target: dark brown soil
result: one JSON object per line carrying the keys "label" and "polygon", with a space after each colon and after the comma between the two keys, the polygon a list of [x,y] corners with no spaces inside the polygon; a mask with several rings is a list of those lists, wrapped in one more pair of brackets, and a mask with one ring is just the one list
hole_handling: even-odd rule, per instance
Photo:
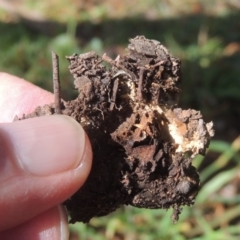
{"label": "dark brown soil", "polygon": [[[180,60],[172,56],[162,44],[155,40],[149,40],[142,35],[130,40],[126,55],[117,57],[114,61],[105,54],[101,57],[94,52],[87,53],[79,55],[75,54],[67,58],[70,63],[69,69],[74,78],[74,83],[79,92],[77,99],[67,102],[56,103],[37,108],[35,112],[20,119],[48,114],[55,114],[57,109],[63,114],[69,115],[81,124],[87,133],[92,145],[94,157],[91,173],[82,188],[69,199],[65,203],[71,217],[71,224],[77,221],[88,222],[93,216],[103,216],[115,210],[122,204],[132,205],[137,207],[154,209],[159,208],[167,209],[172,207],[174,211],[172,218],[176,221],[183,205],[192,205],[199,189],[200,183],[199,176],[196,170],[192,165],[192,159],[198,154],[204,154],[210,138],[213,134],[212,123],[205,123],[199,111],[191,110],[183,110],[177,107],[178,99],[180,91],[179,84],[181,80],[180,65]],[[104,61],[110,65],[108,69]]]}

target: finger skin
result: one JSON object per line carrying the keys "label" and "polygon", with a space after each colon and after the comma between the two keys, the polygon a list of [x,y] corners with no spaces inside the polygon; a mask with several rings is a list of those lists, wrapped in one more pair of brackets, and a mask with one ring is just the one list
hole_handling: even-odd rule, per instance
{"label": "finger skin", "polygon": [[[55,211],[51,211],[48,209],[54,209],[54,206],[56,206],[64,201],[80,188],[85,181],[91,169],[91,146],[85,153],[87,161],[86,161],[77,168],[66,172],[42,177],[30,175],[19,175],[14,177],[9,174],[9,179],[5,179],[5,184],[1,184],[0,193],[0,231],[7,233],[3,230],[17,228],[19,232],[27,228],[32,229],[33,225],[42,224],[48,229],[54,226],[52,224],[48,225],[42,220],[45,215],[49,217],[49,214],[56,219],[59,214]],[[32,84],[14,76],[4,73],[0,73],[0,123],[11,122],[17,114],[18,116],[32,112],[37,106],[52,103],[54,98],[52,94],[35,86]],[[31,234],[35,235],[39,233],[37,226]],[[90,146],[89,140],[86,135],[86,140]],[[57,220],[56,226],[61,223]],[[12,195],[12,198],[10,193],[17,193]],[[11,238],[15,240],[20,238]],[[0,237],[0,239],[6,239]]]}
{"label": "finger skin", "polygon": [[66,234],[66,229],[62,229],[67,226],[67,219],[66,215],[62,217],[58,207],[54,207],[28,221],[20,225],[2,232],[0,232],[0,239],[5,240],[53,240],[68,239],[68,234]]}
{"label": "finger skin", "polygon": [[15,116],[22,116],[22,114],[27,114],[33,112],[36,107],[47,104],[52,103],[54,100],[53,94],[38,87],[24,80],[6,73],[0,73],[0,122],[12,122]]}
{"label": "finger skin", "polygon": [[[1,183],[0,196],[1,194],[0,203],[0,215],[5,217],[0,219],[0,231],[16,226],[51,208],[63,202],[76,192],[84,183],[90,171],[90,166],[89,162],[85,161],[77,168],[72,170],[57,174],[42,177],[30,175],[23,175],[19,174],[18,176],[5,179],[4,183]],[[89,156],[91,152],[88,153],[84,152]]]}

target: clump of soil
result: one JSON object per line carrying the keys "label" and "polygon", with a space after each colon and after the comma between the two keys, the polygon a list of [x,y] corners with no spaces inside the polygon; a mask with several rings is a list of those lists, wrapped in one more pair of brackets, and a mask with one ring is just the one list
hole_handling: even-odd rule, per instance
{"label": "clump of soil", "polygon": [[[167,209],[171,207],[175,210],[172,216],[173,222],[177,221],[183,205],[192,205],[199,190],[200,182],[198,172],[192,165],[192,159],[198,154],[204,154],[211,136],[213,136],[212,123],[205,123],[200,112],[191,109],[183,110],[177,107],[180,91],[179,84],[181,80],[180,65],[180,60],[170,54],[168,50],[158,41],[147,39],[143,36],[138,36],[130,41],[126,54],[113,60],[105,54],[101,57],[93,52],[67,57],[70,63],[69,69],[74,78],[74,84],[79,93],[77,99],[67,102],[59,102],[59,87],[55,92],[56,99],[55,103],[37,108],[34,113],[21,117],[25,118],[57,113],[65,114],[72,117],[81,124],[87,133],[91,142],[93,151],[93,164],[91,172],[85,184],[69,199],[64,203],[71,217],[71,224],[77,221],[88,222],[93,216],[103,216],[115,210],[122,204],[131,205],[141,208],[155,209],[160,208]],[[104,61],[111,66],[106,68]],[[56,65],[54,73],[56,78]]]}

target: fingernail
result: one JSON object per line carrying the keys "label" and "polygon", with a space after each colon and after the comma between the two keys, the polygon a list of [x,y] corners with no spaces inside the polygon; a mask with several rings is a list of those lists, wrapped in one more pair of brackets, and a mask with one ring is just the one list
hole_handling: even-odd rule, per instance
{"label": "fingernail", "polygon": [[58,208],[60,219],[60,239],[63,240],[68,240],[69,238],[69,232],[68,221],[67,212],[64,206],[60,205],[59,204]]}
{"label": "fingernail", "polygon": [[11,123],[1,124],[0,128],[4,133],[10,143],[14,156],[22,169],[32,174],[42,176],[67,171],[78,167],[80,163],[85,150],[86,141],[85,140],[85,133],[80,124],[70,117],[62,115],[53,115],[51,116],[37,117],[35,118],[23,120]]}

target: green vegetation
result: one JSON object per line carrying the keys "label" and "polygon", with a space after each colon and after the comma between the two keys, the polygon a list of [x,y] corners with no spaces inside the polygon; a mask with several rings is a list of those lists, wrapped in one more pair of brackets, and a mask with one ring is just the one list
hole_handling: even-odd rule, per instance
{"label": "green vegetation", "polygon": [[[213,119],[215,126],[216,134],[205,157],[198,156],[194,161],[195,166],[199,169],[202,182],[202,188],[193,207],[185,207],[177,224],[173,225],[170,218],[172,210],[150,210],[125,207],[106,217],[92,219],[88,225],[79,223],[71,226],[72,231],[79,234],[80,239],[91,240],[105,239],[144,240],[183,240],[187,239],[204,240],[239,239],[240,233],[239,219],[240,215],[240,141],[239,132],[240,113],[239,109],[240,97],[240,14],[237,10],[238,1],[222,0],[182,1],[181,6],[176,1],[125,1],[108,0],[102,1],[51,1],[51,7],[44,1],[22,0],[21,8],[15,8],[13,14],[0,9],[0,29],[1,33],[0,46],[1,51],[0,66],[1,71],[5,71],[22,77],[48,90],[52,89],[51,51],[54,50],[60,57],[61,80],[64,99],[72,99],[76,93],[73,88],[72,79],[67,69],[68,63],[64,57],[75,52],[80,53],[95,49],[99,54],[106,52],[113,57],[122,52],[127,44],[127,39],[139,35],[144,35],[161,41],[177,56],[182,60],[183,71],[182,96],[180,106],[184,108],[193,108],[201,110],[207,122]],[[40,23],[36,21],[40,17],[45,20]],[[20,13],[15,9],[24,9]],[[50,19],[56,23],[47,23]]]}

